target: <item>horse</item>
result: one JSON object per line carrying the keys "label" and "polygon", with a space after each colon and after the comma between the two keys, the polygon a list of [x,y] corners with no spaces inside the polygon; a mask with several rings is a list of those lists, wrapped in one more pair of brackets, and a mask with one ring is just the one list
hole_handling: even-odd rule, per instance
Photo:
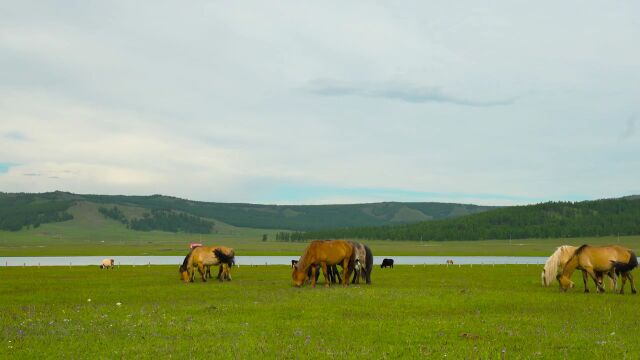
{"label": "horse", "polygon": [[454,263],[455,262],[451,259],[447,259],[449,260],[446,260],[446,264],[449,265],[453,265]]}
{"label": "horse", "polygon": [[392,259],[384,258],[381,264],[381,268],[384,268],[389,267],[393,268],[394,264],[394,260]]}
{"label": "horse", "polygon": [[179,269],[181,279],[185,282],[194,282],[195,272],[196,267],[201,276],[203,282],[207,282],[207,267],[220,265],[218,277],[219,281],[227,280],[231,280],[229,269],[234,263],[235,252],[232,248],[221,246],[215,247],[201,246],[194,248],[188,253]]}
{"label": "horse", "polygon": [[[562,245],[556,249],[556,251],[549,257],[545,263],[541,276],[543,286],[549,286],[562,272],[565,265],[575,252],[578,247],[567,245]],[[614,270],[607,272],[610,282],[611,288],[615,291],[617,287],[617,280],[615,272]],[[586,271],[583,270],[583,279],[585,287],[585,292],[588,292],[587,281],[588,277]],[[571,282],[569,287],[574,287],[573,281]],[[598,277],[602,277],[602,273],[597,273]]]}
{"label": "horse", "polygon": [[[558,278],[562,291],[566,291],[570,287],[571,283],[570,279],[572,274],[576,269],[580,269],[587,273],[595,282],[599,292],[604,292],[605,290],[602,284],[602,277],[597,275],[612,271],[621,276],[622,280],[620,294],[624,294],[624,288],[627,278],[630,282],[631,291],[634,295],[637,292],[631,272],[638,264],[636,254],[632,251],[624,247],[616,245],[606,246],[596,246],[582,245],[577,249],[565,265],[562,274]],[[582,276],[586,285],[586,275]],[[586,288],[584,292],[589,292]]]}
{"label": "horse", "polygon": [[354,276],[351,282],[352,284],[356,283],[359,284],[361,277],[364,282],[367,278],[366,276],[368,270],[366,260],[367,253],[364,245],[360,243],[356,242],[351,242],[354,249]]}
{"label": "horse", "polygon": [[349,242],[342,240],[317,240],[310,243],[298,263],[293,267],[292,278],[293,284],[297,287],[302,286],[307,276],[309,268],[312,268],[311,281],[312,288],[316,286],[316,278],[317,266],[320,265],[326,280],[325,287],[330,286],[330,279],[327,270],[328,266],[341,264],[344,270],[344,275],[342,279],[343,286],[348,286],[348,280],[350,276],[351,265],[353,262],[353,247]]}
{"label": "horse", "polygon": [[108,259],[103,259],[100,266],[100,269],[110,269],[114,268],[115,261],[114,259],[110,259],[106,258]]}

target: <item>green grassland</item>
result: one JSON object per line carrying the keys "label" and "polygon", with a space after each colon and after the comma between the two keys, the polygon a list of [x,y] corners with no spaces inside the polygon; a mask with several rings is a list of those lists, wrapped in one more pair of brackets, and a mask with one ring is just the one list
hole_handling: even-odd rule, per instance
{"label": "green grassland", "polygon": [[542,288],[539,281],[540,266],[399,266],[394,269],[374,269],[372,285],[324,288],[295,288],[290,285],[290,269],[284,266],[234,267],[232,282],[181,283],[175,266],[123,267],[113,270],[100,270],[96,267],[0,268],[0,358],[213,358],[429,358],[536,359],[585,358],[610,359],[637,358],[640,348],[637,338],[639,296],[630,295],[583,293],[579,274],[574,274],[574,281],[580,285],[566,293],[560,293],[557,287]]}

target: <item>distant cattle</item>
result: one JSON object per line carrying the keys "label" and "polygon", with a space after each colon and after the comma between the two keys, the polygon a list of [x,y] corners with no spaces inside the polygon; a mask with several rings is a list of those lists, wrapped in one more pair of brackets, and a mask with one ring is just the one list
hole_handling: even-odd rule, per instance
{"label": "distant cattle", "polygon": [[293,269],[298,263],[298,260],[291,260],[291,265]]}
{"label": "distant cattle", "polygon": [[391,267],[392,269],[394,266],[394,261],[395,260],[386,258],[382,260],[381,268]]}
{"label": "distant cattle", "polygon": [[449,260],[446,260],[446,264],[449,265],[453,265],[454,263],[455,262],[451,259],[447,259]]}
{"label": "distant cattle", "polygon": [[100,265],[100,268],[103,269],[110,269],[114,267],[115,263],[114,259],[103,259]]}

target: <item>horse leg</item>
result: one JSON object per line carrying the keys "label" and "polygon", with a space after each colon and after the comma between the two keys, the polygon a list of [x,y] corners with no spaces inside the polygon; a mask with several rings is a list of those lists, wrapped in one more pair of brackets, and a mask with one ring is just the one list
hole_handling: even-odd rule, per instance
{"label": "horse leg", "polygon": [[334,272],[336,279],[336,283],[341,283],[342,281],[340,274],[338,270],[337,265],[332,265],[332,268]]}
{"label": "horse leg", "polygon": [[[583,270],[582,273],[584,285],[584,293],[589,293],[588,284],[588,276],[587,272]],[[597,282],[596,285],[597,287]]]}
{"label": "horse leg", "polygon": [[232,266],[232,265],[225,264],[224,271],[225,269],[226,280],[231,282],[232,278],[230,274],[230,270]]}
{"label": "horse leg", "polygon": [[200,274],[203,282],[205,282],[207,281],[205,276],[206,274],[206,270],[204,266],[205,265],[200,264],[199,266],[198,264],[198,271]]}
{"label": "horse leg", "polygon": [[610,281],[610,285],[613,292],[616,292],[617,288],[617,278],[614,270],[612,270],[606,273]]}
{"label": "horse leg", "polygon": [[222,264],[220,264],[219,269],[217,276],[217,279],[220,281],[222,281],[224,277],[224,272]]}
{"label": "horse leg", "polygon": [[592,268],[587,268],[583,270],[585,271],[589,274],[596,284],[597,288],[597,289],[600,293],[604,293],[606,291],[600,282],[598,282],[598,277],[596,273],[594,272]]}
{"label": "horse leg", "polygon": [[190,282],[194,282],[195,274],[195,269],[192,267],[190,267],[188,271],[189,273]]}
{"label": "horse leg", "polygon": [[628,279],[627,273],[622,273],[621,275],[622,281],[621,288],[619,292],[620,294],[624,294],[624,288],[626,283],[627,277]]}
{"label": "horse leg", "polygon": [[350,268],[349,266],[350,260],[349,258],[345,258],[344,260],[343,258],[343,266],[344,272],[342,282],[343,286],[348,286],[351,273],[350,272]]}
{"label": "horse leg", "polygon": [[312,265],[311,268],[312,273],[311,276],[311,285],[314,289],[315,288],[317,280],[316,273],[317,273],[317,269],[315,265]]}
{"label": "horse leg", "polygon": [[331,277],[329,273],[330,269],[327,269],[327,265],[326,262],[321,262],[322,271],[325,279],[325,287],[330,287],[331,281]]}
{"label": "horse leg", "polygon": [[630,271],[628,273],[627,271],[627,276],[630,282],[631,290],[632,294],[636,294],[637,292],[634,281],[633,277]]}

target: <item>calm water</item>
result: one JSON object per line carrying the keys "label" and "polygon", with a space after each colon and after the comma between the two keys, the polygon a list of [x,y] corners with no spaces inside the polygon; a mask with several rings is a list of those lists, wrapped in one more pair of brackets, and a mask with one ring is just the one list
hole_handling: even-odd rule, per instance
{"label": "calm water", "polygon": [[[99,265],[104,258],[114,258],[117,265],[178,265],[182,263],[184,256],[71,256],[67,257],[0,257],[0,266],[74,266]],[[378,266],[384,258],[392,258],[395,264],[400,265],[445,264],[447,259],[452,259],[455,264],[472,265],[487,264],[544,264],[546,257],[500,256],[375,256],[374,261]],[[236,256],[236,263],[241,266],[246,265],[290,265],[292,259],[298,259],[298,256]]]}

